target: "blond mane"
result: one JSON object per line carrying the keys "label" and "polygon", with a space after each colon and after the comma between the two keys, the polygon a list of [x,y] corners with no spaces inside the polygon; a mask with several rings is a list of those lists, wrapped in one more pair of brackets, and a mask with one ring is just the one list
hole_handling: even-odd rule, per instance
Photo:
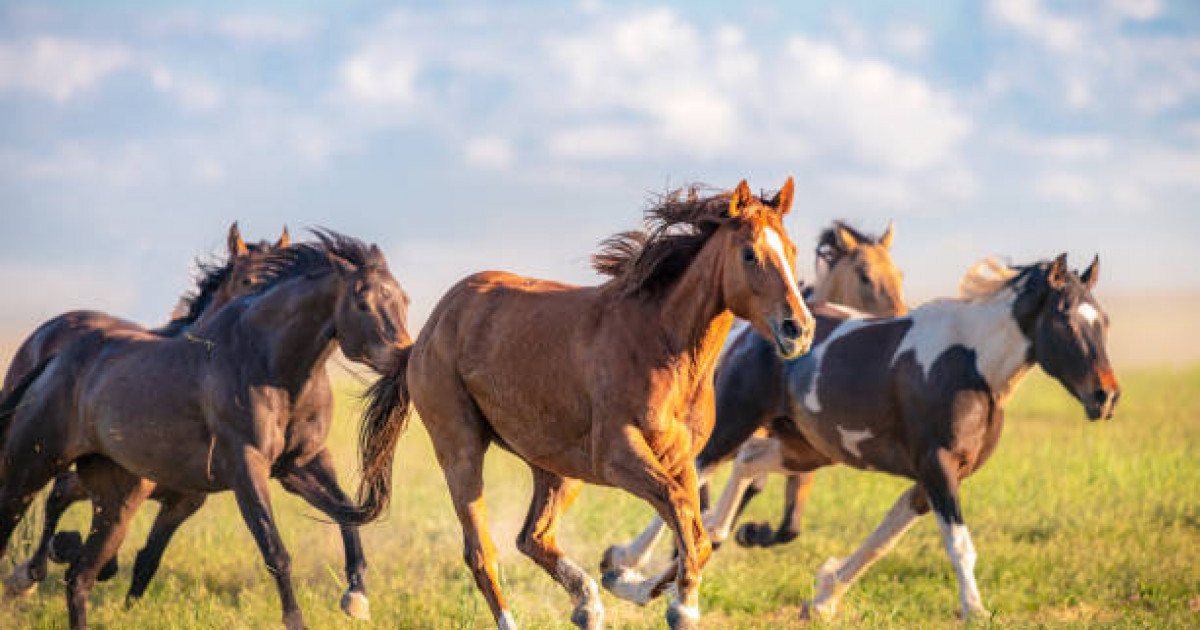
{"label": "blond mane", "polygon": [[973,264],[964,274],[959,283],[959,299],[969,301],[978,301],[990,298],[1009,285],[1012,280],[1020,274],[1020,270],[1012,268],[993,257],[989,256]]}

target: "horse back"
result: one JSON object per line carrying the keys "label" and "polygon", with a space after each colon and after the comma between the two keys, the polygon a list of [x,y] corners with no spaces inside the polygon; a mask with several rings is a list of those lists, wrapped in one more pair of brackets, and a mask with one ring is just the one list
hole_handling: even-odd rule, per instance
{"label": "horse back", "polygon": [[107,331],[124,330],[135,330],[143,328],[136,323],[98,311],[78,310],[61,314],[44,322],[22,342],[9,365],[0,394],[7,395],[23,376],[43,361],[54,355],[68,343],[91,332],[103,333]]}

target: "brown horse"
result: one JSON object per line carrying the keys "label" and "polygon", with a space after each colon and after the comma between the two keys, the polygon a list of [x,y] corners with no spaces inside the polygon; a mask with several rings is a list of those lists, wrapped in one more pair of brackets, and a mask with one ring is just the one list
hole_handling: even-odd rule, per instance
{"label": "brown horse", "polygon": [[[227,255],[223,264],[201,260],[196,263],[199,273],[195,290],[181,298],[168,324],[149,332],[165,337],[174,337],[184,334],[193,327],[201,325],[223,306],[235,298],[252,292],[258,280],[259,262],[273,251],[290,246],[290,237],[286,227],[277,242],[248,243],[243,240],[236,222],[230,226],[227,237]],[[38,365],[49,359],[68,343],[89,334],[105,336],[123,331],[146,330],[138,324],[97,311],[70,311],[46,321],[22,343],[9,366],[5,379],[5,395]],[[29,596],[46,577],[48,559],[64,561],[70,553],[62,547],[78,546],[62,542],[80,540],[77,532],[64,532],[65,538],[58,538],[57,549],[51,546],[60,518],[71,504],[90,498],[74,471],[67,471],[57,477],[46,504],[42,535],[33,556],[14,570],[5,580],[6,596]],[[203,502],[203,494],[196,498],[159,487],[151,497],[163,504],[146,547],[138,557],[143,569],[136,572],[129,594],[130,601],[140,596],[154,571],[148,568],[156,565],[166,542],[180,522]],[[117,570],[115,557],[100,574],[99,580],[110,579]]]}
{"label": "brown horse", "polygon": [[[73,462],[95,505],[90,537],[67,571],[67,598],[72,629],[86,627],[86,599],[99,571],[118,549],[134,512],[158,484],[189,493],[232,492],[277,584],[288,630],[305,627],[291,584],[290,561],[272,517],[268,489],[270,476],[302,478],[327,455],[321,440],[294,442],[294,435],[306,433],[313,419],[296,411],[311,387],[319,387],[325,361],[339,345],[347,357],[384,372],[401,347],[411,342],[406,327],[407,298],[392,276],[379,249],[331,232],[318,232],[319,242],[299,244],[273,253],[264,261],[264,285],[258,293],[232,301],[204,325],[192,330],[193,339],[167,338],[135,330],[107,336],[87,335],[68,344],[22,380],[0,406],[0,549],[4,546],[38,489]],[[357,507],[326,491],[305,497],[335,519]]]}
{"label": "brown horse", "polygon": [[[393,435],[412,401],[431,438],[463,530],[464,557],[501,630],[516,628],[499,587],[494,547],[485,522],[482,467],[487,447],[495,442],[524,460],[534,473],[534,497],[517,546],[559,582],[575,601],[572,622],[586,629],[600,628],[603,614],[595,582],[556,546],[557,522],[585,483],[618,486],[649,502],[674,530],[680,562],[645,588],[650,597],[662,593],[673,579],[678,590],[666,617],[673,628],[692,628],[698,620],[698,574],[712,550],[701,525],[693,459],[712,427],[712,375],[721,346],[735,315],[748,320],[781,356],[794,357],[808,350],[813,322],[793,277],[794,251],[781,222],[792,205],[793,183],[790,178],[771,202],[753,198],[745,180],[732,192],[700,198],[670,195],[649,211],[650,229],[616,235],[595,258],[596,269],[613,278],[599,287],[578,287],[499,272],[478,273],[463,280],[442,297],[412,348],[401,355],[406,367],[376,384],[372,417],[393,422],[366,424]],[[367,457],[363,481],[369,494],[377,491],[379,479]],[[628,596],[624,585],[606,584],[619,595]]]}
{"label": "brown horse", "polygon": [[[773,352],[757,353],[757,335],[752,328],[742,327],[732,331],[717,368],[716,385],[716,420],[712,435],[697,459],[703,502],[707,510],[708,475],[744,442],[748,451],[761,448],[773,441],[774,437],[757,437],[747,443],[748,436],[770,421],[782,419],[779,401],[783,398],[782,362]],[[891,224],[882,237],[872,238],[840,221],[836,221],[819,236],[816,251],[817,282],[806,300],[815,309],[837,304],[880,316],[900,315],[908,312],[903,297],[902,276],[889,255],[895,232]],[[664,522],[656,516],[652,522],[633,542],[611,547],[606,555],[611,566],[624,572],[632,580],[638,579],[636,571],[649,563],[654,547],[664,532]],[[793,539],[816,473],[806,472],[789,475],[783,524],[779,530],[779,542]],[[731,521],[705,518],[713,545],[718,545],[726,538]],[[755,477],[742,502],[741,508],[762,488],[766,474]],[[747,364],[742,360],[748,353],[757,361]],[[713,458],[711,453],[720,453],[721,457]]]}

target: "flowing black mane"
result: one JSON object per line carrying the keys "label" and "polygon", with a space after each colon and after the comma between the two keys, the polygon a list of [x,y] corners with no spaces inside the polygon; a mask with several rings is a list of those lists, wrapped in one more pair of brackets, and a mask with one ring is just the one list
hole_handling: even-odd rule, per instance
{"label": "flowing black mane", "polygon": [[168,337],[177,336],[197,321],[211,303],[217,291],[228,278],[233,268],[233,260],[228,260],[222,264],[210,259],[197,259],[195,264],[197,269],[195,287],[181,297],[179,310],[183,311],[182,315],[173,318],[166,324],[152,331],[156,334]]}
{"label": "flowing black mane", "polygon": [[331,256],[342,259],[358,268],[383,268],[385,263],[378,248],[346,235],[324,228],[315,228],[310,230],[318,241],[295,244],[272,252],[256,263],[258,277],[255,293],[261,293],[289,279],[322,275],[335,270],[335,263]]}
{"label": "flowing black mane", "polygon": [[599,273],[612,278],[605,286],[621,295],[658,296],[680,277],[694,258],[720,226],[731,218],[728,213],[732,192],[717,192],[701,197],[700,192],[713,190],[696,184],[655,196],[645,213],[644,228],[619,233],[602,241],[600,251],[592,256],[592,266]]}

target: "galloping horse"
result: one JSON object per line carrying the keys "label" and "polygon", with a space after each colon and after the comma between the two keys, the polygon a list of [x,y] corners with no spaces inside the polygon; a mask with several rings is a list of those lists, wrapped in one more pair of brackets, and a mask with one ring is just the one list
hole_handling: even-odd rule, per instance
{"label": "galloping horse", "polygon": [[[754,451],[764,448],[777,448],[772,437],[748,439],[750,434],[772,421],[787,422],[780,402],[783,398],[782,361],[772,352],[753,354],[757,361],[748,365],[740,359],[756,350],[755,330],[743,326],[732,331],[716,371],[716,421],[708,443],[697,458],[703,504],[707,508],[708,476],[739,446]],[[807,300],[810,306],[819,310],[828,305],[842,305],[880,316],[900,315],[908,311],[903,298],[902,275],[893,262],[889,252],[896,232],[891,224],[879,239],[869,237],[841,221],[836,221],[819,236],[816,251],[817,282]],[[622,573],[630,580],[639,579],[636,571],[650,562],[654,547],[664,531],[663,519],[655,517],[650,525],[633,541],[626,545],[615,545],[606,552],[604,566],[610,571]],[[796,536],[800,516],[815,477],[813,473],[789,474],[783,523],[776,534],[762,539],[785,543]],[[715,547],[725,540],[732,521],[716,523],[706,517],[706,525]],[[755,477],[742,503],[742,508],[765,482],[765,474]],[[719,453],[723,456],[715,459],[711,453]]]}
{"label": "galloping horse", "polygon": [[[271,252],[290,245],[290,237],[286,228],[274,245],[264,241],[256,244],[244,242],[236,221],[228,230],[226,260],[221,265],[202,260],[197,262],[199,273],[195,290],[181,298],[168,324],[148,332],[166,337],[177,336],[202,323],[232,299],[251,292],[257,281],[257,262]],[[55,533],[60,518],[71,504],[90,498],[74,471],[67,471],[57,477],[46,504],[42,535],[33,556],[14,570],[5,580],[6,596],[29,596],[46,577],[48,560],[64,561],[70,554],[70,547],[78,547],[80,538],[77,532],[65,532],[56,538]],[[3,392],[5,396],[25,376],[71,341],[89,334],[106,335],[115,331],[145,330],[141,325],[97,311],[72,311],[57,316],[43,323],[22,343],[10,364],[5,379]],[[159,487],[151,497],[163,504],[145,549],[140,553],[128,599],[133,601],[143,593],[169,537],[182,519],[176,520],[176,515],[195,503],[186,495]],[[102,581],[111,578],[118,570],[115,556],[104,568],[98,578]]]}
{"label": "galloping horse", "polygon": [[95,505],[90,537],[67,571],[67,597],[72,629],[86,627],[86,599],[100,569],[118,549],[134,512],[158,485],[196,494],[231,490],[278,586],[288,630],[305,627],[291,586],[290,561],[273,520],[267,482],[273,474],[286,483],[313,484],[307,499],[335,519],[356,508],[320,480],[327,455],[322,440],[311,440],[306,433],[327,430],[301,409],[306,393],[321,386],[324,362],[339,345],[348,358],[385,372],[399,349],[410,342],[406,326],[407,299],[377,248],[332,232],[318,232],[319,242],[298,244],[272,253],[262,263],[263,285],[256,294],[235,299],[203,325],[192,329],[192,339],[166,338],[140,331],[85,336],[70,343],[23,378],[0,407],[0,549],[4,546],[38,489],[73,462]]}
{"label": "galloping horse", "polygon": [[[771,202],[754,198],[745,180],[733,192],[699,198],[670,195],[648,212],[649,229],[614,236],[594,259],[597,270],[613,278],[599,287],[578,287],[499,272],[484,272],[467,277],[450,290],[437,305],[413,347],[400,355],[400,369],[375,384],[367,428],[394,437],[413,403],[432,440],[462,527],[465,559],[501,630],[517,628],[500,590],[494,547],[487,529],[482,491],[484,454],[493,442],[521,457],[533,471],[534,497],[516,545],[567,590],[576,605],[570,620],[584,629],[601,628],[603,613],[595,582],[559,549],[555,539],[558,520],[586,482],[623,488],[650,503],[674,530],[680,562],[644,588],[645,599],[660,594],[674,580],[677,594],[666,615],[671,628],[693,628],[698,621],[698,574],[712,551],[699,518],[694,457],[712,428],[712,372],[735,315],[747,319],[781,356],[794,357],[808,350],[813,324],[793,276],[794,250],[781,221],[791,207],[794,183],[790,178]],[[376,458],[364,457],[363,487],[368,495],[387,494],[384,474],[372,474]],[[605,584],[621,596],[629,597],[625,585]],[[364,447],[374,443],[372,432],[364,432]]]}
{"label": "galloping horse", "polygon": [[917,483],[904,493],[865,544],[845,561],[830,559],[818,570],[816,594],[806,613],[822,619],[832,618],[845,591],[867,568],[891,549],[919,515],[934,510],[958,579],[963,618],[986,613],[974,577],[975,550],[963,519],[957,491],[962,481],[985,463],[1001,437],[1004,403],[1031,367],[1038,365],[1083,404],[1089,419],[1110,418],[1121,392],[1105,351],[1108,319],[1091,293],[1099,274],[1098,259],[1080,276],[1068,269],[1065,253],[1053,261],[1009,268],[989,260],[971,267],[961,285],[962,298],[934,301],[903,317],[875,319],[818,316],[818,340],[811,354],[785,366],[786,408],[792,423],[775,429],[782,451],[763,454],[728,485],[718,509],[732,510],[749,477],[764,470],[811,471],[835,462],[912,479]]}

